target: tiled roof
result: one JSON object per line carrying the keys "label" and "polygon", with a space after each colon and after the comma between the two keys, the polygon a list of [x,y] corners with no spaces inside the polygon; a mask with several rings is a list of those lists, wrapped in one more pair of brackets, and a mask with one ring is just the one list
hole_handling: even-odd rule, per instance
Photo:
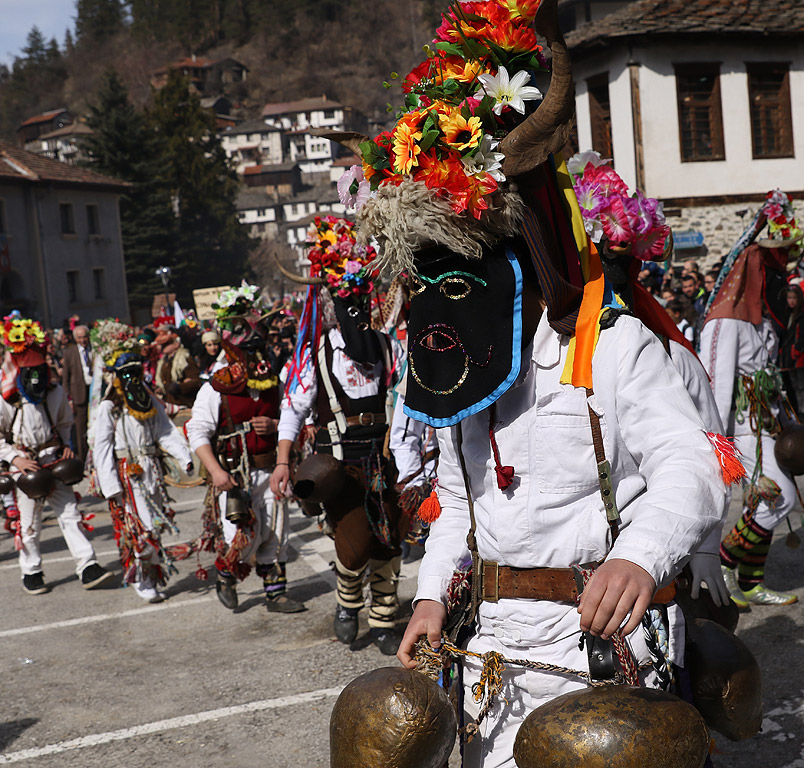
{"label": "tiled roof", "polygon": [[653,36],[694,35],[753,35],[759,38],[773,36],[804,37],[804,2],[800,0],[637,0],[596,21],[584,24],[567,35],[568,47],[576,50],[595,45],[604,45],[619,38],[649,35]]}
{"label": "tiled roof", "polygon": [[72,123],[48,133],[42,134],[38,137],[38,140],[42,140],[56,138],[63,136],[93,135],[93,132],[86,124],[78,122],[80,123]]}
{"label": "tiled roof", "polygon": [[236,126],[225,131],[226,134],[231,135],[254,133],[263,133],[278,132],[282,130],[275,126],[268,126],[262,118],[255,118],[241,122]]}
{"label": "tiled roof", "polygon": [[34,182],[44,182],[69,185],[79,184],[99,186],[122,189],[127,186],[126,182],[86,169],[70,165],[29,152],[6,142],[0,141],[0,179],[24,179]]}
{"label": "tiled roof", "polygon": [[30,117],[23,121],[20,125],[20,127],[41,123],[49,122],[50,121],[60,114],[67,112],[67,108],[58,108],[60,109],[53,110]]}
{"label": "tiled roof", "polygon": [[268,103],[263,109],[262,114],[264,117],[326,109],[334,109],[342,107],[340,103],[326,98],[326,96],[301,99],[290,102]]}
{"label": "tiled roof", "polygon": [[286,172],[291,171],[298,165],[294,162],[286,162],[286,163],[270,165],[256,165],[246,167],[243,172],[244,175],[255,175]]}

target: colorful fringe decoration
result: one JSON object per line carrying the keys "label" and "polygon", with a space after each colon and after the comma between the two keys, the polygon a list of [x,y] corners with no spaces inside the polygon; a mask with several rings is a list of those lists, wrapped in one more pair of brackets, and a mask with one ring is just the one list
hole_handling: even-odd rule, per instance
{"label": "colorful fringe decoration", "polygon": [[425,523],[431,524],[440,517],[441,513],[440,503],[434,487],[431,491],[430,495],[423,501],[419,507],[417,515],[420,520]]}
{"label": "colorful fringe decoration", "polygon": [[740,451],[735,447],[733,438],[729,438],[714,432],[706,432],[707,437],[714,450],[720,464],[724,485],[729,486],[738,482],[745,478],[747,474],[745,469],[740,459]]}

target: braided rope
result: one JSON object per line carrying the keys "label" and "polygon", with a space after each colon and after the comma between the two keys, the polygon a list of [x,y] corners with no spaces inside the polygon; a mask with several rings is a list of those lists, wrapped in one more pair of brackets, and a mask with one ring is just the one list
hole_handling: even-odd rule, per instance
{"label": "braided rope", "polygon": [[653,611],[649,610],[644,615],[641,622],[647,648],[651,658],[653,668],[657,676],[660,688],[665,691],[669,691],[672,681],[672,676],[669,669],[665,655],[659,644],[657,634],[657,629],[651,615],[655,612],[657,621],[661,620],[658,611]]}

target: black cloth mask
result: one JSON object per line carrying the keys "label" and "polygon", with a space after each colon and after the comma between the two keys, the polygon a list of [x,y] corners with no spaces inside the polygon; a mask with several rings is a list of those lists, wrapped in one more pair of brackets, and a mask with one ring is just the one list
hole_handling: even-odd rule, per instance
{"label": "black cloth mask", "polygon": [[520,265],[513,251],[502,244],[478,260],[470,260],[442,249],[432,248],[417,254],[417,275],[410,277],[411,294],[408,327],[408,366],[405,411],[411,417],[437,428],[450,426],[486,408],[498,399],[515,381],[521,366],[523,279]]}
{"label": "black cloth mask", "polygon": [[34,404],[38,404],[42,402],[47,392],[49,381],[48,368],[46,364],[41,365],[21,368],[19,372],[19,386],[27,399]]}
{"label": "black cloth mask", "polygon": [[127,406],[132,410],[142,413],[146,413],[152,409],[153,405],[150,394],[142,378],[142,366],[129,364],[117,373]]}
{"label": "black cloth mask", "polygon": [[383,361],[383,350],[379,333],[371,328],[368,310],[364,303],[356,304],[351,301],[335,296],[333,300],[336,316],[345,345],[344,350],[346,355],[352,360],[363,365],[371,366]]}

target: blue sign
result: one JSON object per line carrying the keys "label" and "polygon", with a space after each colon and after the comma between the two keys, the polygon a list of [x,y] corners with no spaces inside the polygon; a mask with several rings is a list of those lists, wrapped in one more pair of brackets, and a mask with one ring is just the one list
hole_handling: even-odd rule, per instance
{"label": "blue sign", "polygon": [[698,231],[691,230],[675,233],[673,233],[674,249],[689,249],[701,247],[704,243],[704,234]]}

